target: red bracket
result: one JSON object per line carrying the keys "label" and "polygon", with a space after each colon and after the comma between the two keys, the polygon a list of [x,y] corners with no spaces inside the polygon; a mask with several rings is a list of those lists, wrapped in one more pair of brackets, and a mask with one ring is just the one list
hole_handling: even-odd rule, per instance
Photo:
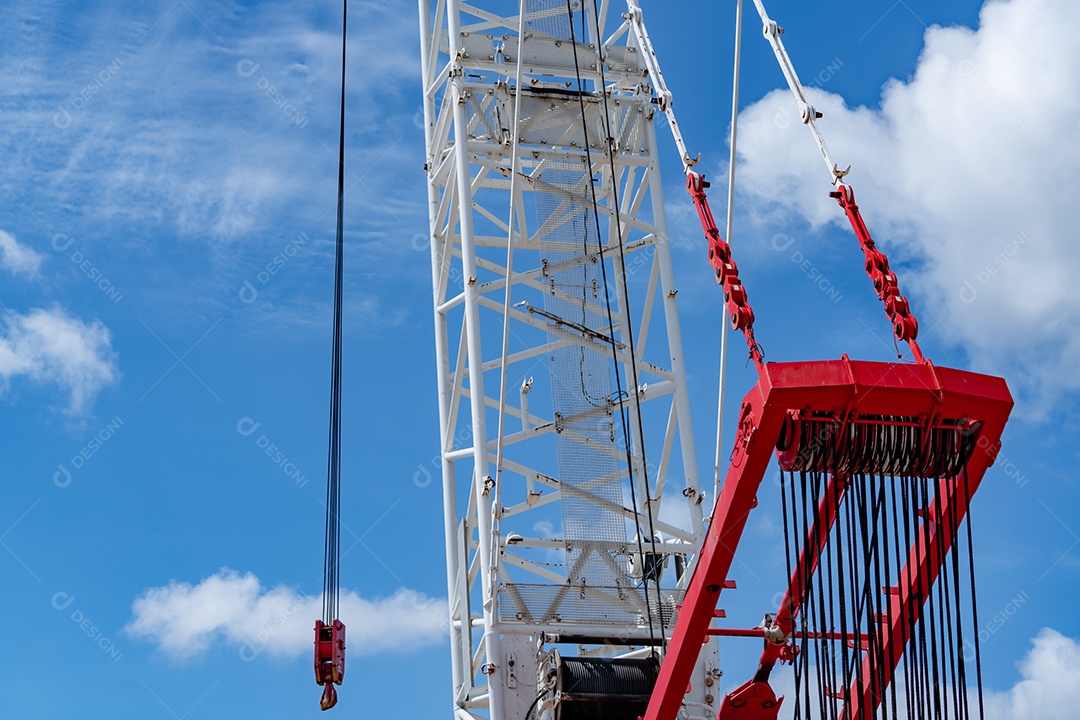
{"label": "red bracket", "polygon": [[750,680],[732,692],[725,696],[716,720],[776,720],[784,697],[777,698],[767,682],[758,682]]}
{"label": "red bracket", "polygon": [[864,252],[866,272],[872,280],[879,299],[883,301],[885,310],[892,323],[896,340],[907,342],[916,361],[922,363],[927,363],[917,343],[918,323],[915,317],[911,314],[907,298],[900,294],[896,277],[890,269],[888,259],[876,246],[863,220],[858,206],[855,202],[853,189],[848,185],[838,183],[837,190],[830,193],[844,210]]}
{"label": "red bracket", "polygon": [[739,278],[737,265],[731,255],[731,247],[721,236],[712,215],[705,191],[710,185],[703,175],[690,171],[687,175],[687,190],[694,202],[709,248],[709,259],[714,271],[718,285],[722,285],[728,310],[728,318],[733,329],[744,333],[749,349],[751,358],[760,366],[764,361],[763,353],[755,338],[753,329],[754,313],[748,301],[746,290]]}

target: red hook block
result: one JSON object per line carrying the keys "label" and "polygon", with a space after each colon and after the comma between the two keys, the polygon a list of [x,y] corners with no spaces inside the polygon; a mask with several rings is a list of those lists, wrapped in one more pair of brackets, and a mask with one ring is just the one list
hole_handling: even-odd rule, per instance
{"label": "red hook block", "polygon": [[336,619],[329,625],[318,619],[315,625],[315,640],[314,667],[317,684],[325,686],[325,690],[320,703],[321,709],[326,710],[336,705],[337,697],[333,684],[341,685],[343,679],[345,663],[345,625]]}

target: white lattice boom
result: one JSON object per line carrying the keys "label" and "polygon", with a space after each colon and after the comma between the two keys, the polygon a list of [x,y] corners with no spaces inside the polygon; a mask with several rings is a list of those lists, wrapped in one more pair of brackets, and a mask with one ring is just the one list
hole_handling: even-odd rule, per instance
{"label": "white lattice boom", "polygon": [[[654,552],[693,558],[704,538],[703,495],[699,487],[657,151],[655,94],[628,19],[606,1],[526,0],[522,17],[516,2],[419,1],[420,11],[432,270],[455,716],[523,720],[537,695],[537,647],[541,637],[608,638],[612,643],[582,643],[577,654],[641,655],[667,631],[689,572],[665,571],[660,592],[627,569],[638,546],[634,533],[663,535]],[[685,706],[689,717],[714,717],[720,704],[713,687],[718,664],[715,642],[703,650]],[[630,443],[625,442],[622,417],[629,418]]]}

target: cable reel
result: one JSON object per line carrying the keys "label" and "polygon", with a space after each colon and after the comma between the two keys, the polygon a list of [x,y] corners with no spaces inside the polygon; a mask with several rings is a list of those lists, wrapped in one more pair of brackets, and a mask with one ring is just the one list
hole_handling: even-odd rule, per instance
{"label": "cable reel", "polygon": [[556,648],[541,652],[538,665],[538,686],[541,690],[534,705],[535,715],[530,720],[636,720],[645,712],[659,673],[660,661],[654,654],[644,658],[563,657]]}

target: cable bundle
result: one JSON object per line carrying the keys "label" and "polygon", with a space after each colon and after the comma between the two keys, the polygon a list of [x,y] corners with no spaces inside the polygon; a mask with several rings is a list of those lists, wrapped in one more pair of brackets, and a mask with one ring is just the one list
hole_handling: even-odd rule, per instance
{"label": "cable bundle", "polygon": [[[793,639],[796,646],[794,717],[822,719],[910,718],[963,719],[983,716],[980,661],[969,519],[966,568],[961,568],[956,508],[942,508],[942,490],[948,498],[955,491],[967,498],[966,478],[943,480],[935,493],[929,478],[858,475],[831,483],[825,473],[783,472],[782,487],[786,555],[789,569],[806,548],[824,547],[816,564],[806,566],[813,576],[801,578],[803,593]],[[908,563],[929,553],[940,559],[941,574],[934,583],[934,572],[920,572],[918,562]],[[972,661],[978,682],[977,706],[971,703],[967,691]],[[831,530],[817,524],[819,500],[822,508],[835,514]],[[964,628],[968,617],[973,636],[969,645]],[[942,522],[922,521],[929,514]]]}

